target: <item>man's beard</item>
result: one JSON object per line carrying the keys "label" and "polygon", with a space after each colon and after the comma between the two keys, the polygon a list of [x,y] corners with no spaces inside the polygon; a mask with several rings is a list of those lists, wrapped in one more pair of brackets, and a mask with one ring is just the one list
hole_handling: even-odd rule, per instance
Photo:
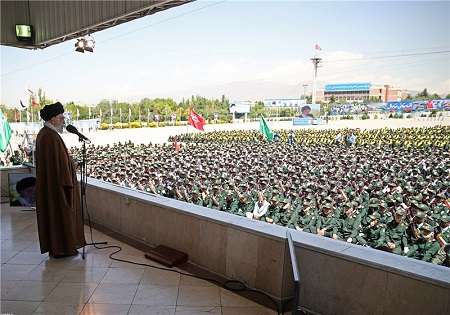
{"label": "man's beard", "polygon": [[56,129],[58,133],[62,134],[64,130],[64,125],[59,125],[61,126],[55,126],[55,130]]}

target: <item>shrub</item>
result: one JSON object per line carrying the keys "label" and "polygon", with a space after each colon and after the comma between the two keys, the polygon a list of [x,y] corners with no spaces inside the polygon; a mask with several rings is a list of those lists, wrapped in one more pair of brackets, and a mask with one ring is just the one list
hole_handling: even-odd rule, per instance
{"label": "shrub", "polygon": [[108,130],[109,128],[108,124],[106,123],[101,123],[100,128],[102,130]]}
{"label": "shrub", "polygon": [[158,127],[165,127],[165,123],[163,122],[159,122],[158,125]]}
{"label": "shrub", "polygon": [[142,128],[141,124],[139,122],[135,121],[130,123],[130,128]]}
{"label": "shrub", "polygon": [[362,120],[365,120],[370,119],[370,116],[367,114],[363,114],[361,117]]}
{"label": "shrub", "polygon": [[149,127],[153,128],[157,126],[155,122],[150,122],[149,125]]}
{"label": "shrub", "polygon": [[372,119],[379,119],[378,115],[374,115],[374,118]]}

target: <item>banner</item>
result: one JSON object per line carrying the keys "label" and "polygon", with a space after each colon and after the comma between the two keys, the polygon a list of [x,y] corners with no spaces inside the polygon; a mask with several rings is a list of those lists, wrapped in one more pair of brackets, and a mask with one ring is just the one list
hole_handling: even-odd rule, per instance
{"label": "banner", "polygon": [[293,125],[319,125],[323,124],[323,119],[319,118],[308,118],[294,117],[293,120]]}
{"label": "banner", "polygon": [[251,111],[251,103],[249,102],[229,102],[229,112],[232,113],[250,113]]}
{"label": "banner", "polygon": [[3,113],[2,109],[0,107],[0,151],[4,153],[10,141],[12,131],[10,126],[8,122]]}
{"label": "banner", "polygon": [[264,107],[267,108],[298,108],[306,104],[306,99],[289,99],[281,98],[279,99],[265,99],[264,102]]}

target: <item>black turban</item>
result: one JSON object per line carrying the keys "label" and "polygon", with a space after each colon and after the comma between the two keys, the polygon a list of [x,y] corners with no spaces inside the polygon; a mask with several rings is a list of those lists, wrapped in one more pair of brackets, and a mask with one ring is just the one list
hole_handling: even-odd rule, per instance
{"label": "black turban", "polygon": [[19,193],[26,188],[35,186],[36,182],[36,178],[34,177],[25,177],[17,182],[16,185],[16,191]]}
{"label": "black turban", "polygon": [[54,103],[56,104],[47,105],[43,107],[40,111],[40,117],[45,121],[47,121],[54,117],[62,113],[64,113],[64,109],[61,103],[59,102]]}

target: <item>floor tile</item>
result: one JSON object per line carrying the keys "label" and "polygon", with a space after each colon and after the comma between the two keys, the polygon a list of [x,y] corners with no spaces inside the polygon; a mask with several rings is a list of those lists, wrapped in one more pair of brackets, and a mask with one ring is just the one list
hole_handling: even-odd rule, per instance
{"label": "floor tile", "polygon": [[87,303],[93,292],[97,288],[98,284],[92,283],[64,283],[60,282],[44,300],[44,302],[59,302],[64,301],[70,304],[79,305],[77,304],[83,303],[83,304]]}
{"label": "floor tile", "polygon": [[115,314],[119,315],[123,314],[127,314],[129,310],[131,305],[129,304],[125,304],[103,303],[96,303],[90,302],[85,305],[85,306],[80,314],[81,315],[111,315]]}
{"label": "floor tile", "polygon": [[5,280],[21,280],[25,278],[32,270],[36,268],[36,266],[32,265],[18,265],[2,264],[1,269],[1,277],[2,281]]}
{"label": "floor tile", "polygon": [[178,286],[166,286],[144,285],[139,285],[136,295],[132,303],[134,305],[141,305],[164,306],[177,306]]}
{"label": "floor tile", "polygon": [[105,275],[101,281],[101,283],[118,284],[139,284],[141,280],[142,276],[144,272],[144,269],[136,268],[109,268]]}
{"label": "floor tile", "polygon": [[2,314],[21,315],[26,315],[30,314],[31,315],[35,309],[39,306],[41,302],[19,301],[10,301],[2,299],[1,304],[1,312]]}
{"label": "floor tile", "polygon": [[81,312],[85,305],[85,303],[77,304],[70,304],[62,302],[44,302],[39,305],[33,313],[33,315],[41,314],[46,315],[77,315]]}
{"label": "floor tile", "polygon": [[2,299],[13,301],[27,301],[42,302],[57,285],[57,282],[30,281],[20,281],[17,285],[10,290]]}
{"label": "floor tile", "polygon": [[61,282],[88,283],[99,283],[103,278],[108,270],[108,268],[102,267],[87,267],[85,268],[74,268],[68,271],[62,279]]}
{"label": "floor tile", "polygon": [[[168,270],[163,270],[149,267],[145,269],[140,284],[153,285],[180,285],[180,274],[176,272]],[[166,266],[164,269],[168,269]]]}
{"label": "floor tile", "polygon": [[8,263],[11,264],[16,264],[18,265],[22,264],[31,265],[38,265],[44,261],[48,257],[45,255],[43,255],[39,252],[26,251],[22,251],[16,255],[9,260]]}
{"label": "floor tile", "polygon": [[128,315],[175,315],[176,306],[161,306],[139,305],[131,305]]}
{"label": "floor tile", "polygon": [[132,302],[138,288],[138,285],[132,284],[123,284],[119,285],[115,284],[100,283],[94,292],[91,297],[90,302],[98,304],[106,304],[110,303],[115,304],[126,304],[131,305]]}
{"label": "floor tile", "polygon": [[182,306],[177,306],[176,309],[175,315],[220,315],[222,314],[221,307],[202,307]]}
{"label": "floor tile", "polygon": [[177,305],[184,306],[220,306],[220,292],[219,287],[197,287],[187,286],[189,287],[179,286],[179,293],[178,298]]}

